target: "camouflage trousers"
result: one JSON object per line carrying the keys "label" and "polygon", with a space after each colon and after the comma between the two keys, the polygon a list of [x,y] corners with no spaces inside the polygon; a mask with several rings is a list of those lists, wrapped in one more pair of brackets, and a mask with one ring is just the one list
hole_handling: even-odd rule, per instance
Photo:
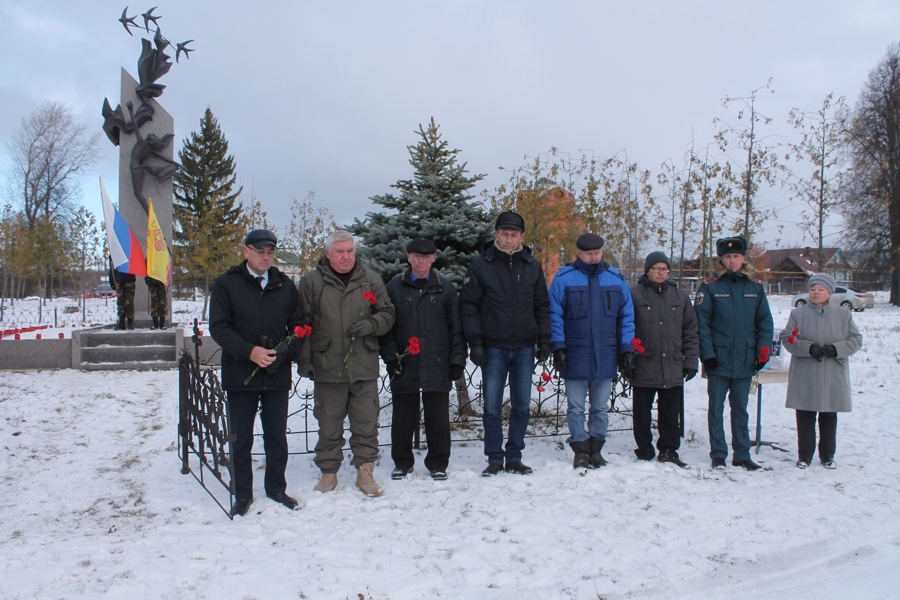
{"label": "camouflage trousers", "polygon": [[165,317],[167,314],[167,292],[164,284],[151,280],[151,283],[148,285],[149,299],[148,311],[149,309],[151,316],[161,316]]}
{"label": "camouflage trousers", "polygon": [[119,317],[134,318],[134,301],[136,284],[133,282],[122,283],[118,282],[115,284],[117,296],[117,313]]}

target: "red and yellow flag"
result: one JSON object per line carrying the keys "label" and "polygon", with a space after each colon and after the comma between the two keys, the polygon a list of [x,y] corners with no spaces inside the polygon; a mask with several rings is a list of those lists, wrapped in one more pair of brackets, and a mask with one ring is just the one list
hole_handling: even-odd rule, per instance
{"label": "red and yellow flag", "polygon": [[152,199],[148,199],[147,264],[147,276],[164,283],[167,289],[171,285],[172,275],[172,267],[171,256],[162,230],[153,208]]}

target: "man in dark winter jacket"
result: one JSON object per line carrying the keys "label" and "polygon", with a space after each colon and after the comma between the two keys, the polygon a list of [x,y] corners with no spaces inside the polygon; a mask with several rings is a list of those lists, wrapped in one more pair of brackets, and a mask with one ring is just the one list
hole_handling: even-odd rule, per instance
{"label": "man in dark winter jacket", "polygon": [[459,314],[457,293],[454,284],[432,268],[437,252],[434,242],[417,238],[407,244],[407,257],[410,267],[387,284],[386,289],[395,310],[395,322],[390,332],[380,340],[380,353],[388,369],[392,394],[393,414],[391,432],[392,445],[391,453],[395,466],[391,479],[402,479],[413,470],[414,462],[412,443],[414,433],[419,424],[420,398],[424,409],[424,420],[428,449],[424,462],[434,480],[446,480],[450,454],[449,395],[453,382],[462,376],[466,360],[466,349]]}
{"label": "man in dark winter jacket", "polygon": [[[585,233],[576,240],[576,261],[565,266],[556,273],[550,288],[550,298],[552,325],[551,349],[554,353],[554,366],[565,379],[568,404],[567,415],[569,434],[568,442],[574,453],[573,468],[596,468],[608,464],[601,452],[608,430],[608,406],[612,383],[617,374],[617,368],[620,364],[624,372],[632,366],[634,319],[631,295],[627,282],[621,273],[602,259],[603,238],[597,234]],[[585,405],[589,393],[591,399],[587,427],[585,432]]]}
{"label": "man in dark winter jacket", "polygon": [[[475,258],[468,268],[460,296],[460,309],[465,338],[470,348],[470,357],[475,365],[481,367],[484,387],[484,442],[488,465],[481,475],[488,477],[498,474],[501,470],[519,474],[530,474],[533,470],[522,462],[525,435],[530,417],[531,383],[536,359],[542,363],[549,357],[550,319],[546,280],[540,263],[532,256],[531,249],[524,245],[525,219],[513,211],[504,211],[497,217],[493,241],[484,245],[481,255]],[[502,414],[503,398],[507,375],[509,379],[511,405],[508,440],[504,452],[503,443]]]}
{"label": "man in dark winter jacket", "polygon": [[710,455],[713,468],[724,468],[728,450],[724,430],[724,401],[727,393],[730,406],[733,455],[733,465],[752,471],[761,467],[750,459],[749,418],[747,408],[752,377],[765,365],[772,346],[774,329],[770,308],[761,281],[748,277],[746,259],[748,243],[742,235],[717,240],[717,252],[724,271],[721,275],[704,280],[698,290],[694,304],[698,318],[700,341],[700,358],[708,378]]}
{"label": "man in dark winter jacket", "polygon": [[232,516],[245,515],[253,500],[252,448],[254,422],[259,408],[263,432],[265,455],[265,491],[267,496],[291,509],[298,508],[298,502],[286,494],[285,470],[288,458],[286,431],[289,393],[292,381],[291,363],[299,351],[303,340],[295,338],[275,349],[298,325],[304,325],[306,321],[297,290],[292,281],[272,265],[276,251],[277,238],[271,231],[254,229],[245,237],[243,253],[245,260],[216,279],[211,292],[210,319],[210,335],[222,348],[222,385],[227,395],[232,430],[235,436],[233,447],[236,502],[231,511]]}
{"label": "man in dark winter jacket", "polygon": [[644,274],[631,289],[634,312],[635,337],[640,340],[634,360],[634,371],[631,378],[633,389],[633,432],[637,448],[634,452],[640,460],[653,460],[654,454],[651,425],[653,399],[657,397],[659,438],[657,444],[660,462],[670,462],[682,468],[690,468],[678,455],[681,433],[678,420],[683,414],[684,382],[693,378],[698,372],[699,342],[697,318],[689,296],[668,279],[670,265],[668,257],[661,251],[648,254],[644,266]]}

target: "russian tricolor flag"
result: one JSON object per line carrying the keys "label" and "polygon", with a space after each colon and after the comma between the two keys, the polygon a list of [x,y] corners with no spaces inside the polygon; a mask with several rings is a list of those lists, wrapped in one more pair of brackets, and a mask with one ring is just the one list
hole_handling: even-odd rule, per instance
{"label": "russian tricolor flag", "polygon": [[119,212],[112,204],[107,194],[101,178],[100,183],[105,224],[113,267],[117,271],[133,274],[137,276],[146,276],[146,263],[144,255],[135,236]]}

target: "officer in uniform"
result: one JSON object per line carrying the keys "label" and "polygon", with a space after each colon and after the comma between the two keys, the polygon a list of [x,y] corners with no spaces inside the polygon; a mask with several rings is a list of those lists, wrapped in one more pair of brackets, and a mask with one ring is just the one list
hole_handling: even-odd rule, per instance
{"label": "officer in uniform", "polygon": [[719,275],[705,280],[699,288],[694,304],[698,319],[700,342],[700,356],[708,382],[709,411],[708,420],[712,467],[720,469],[725,467],[728,450],[724,432],[724,401],[727,393],[730,405],[733,457],[732,464],[753,471],[761,467],[750,459],[749,417],[747,409],[750,386],[753,376],[764,366],[773,342],[773,320],[764,289],[760,281],[749,277],[746,257],[748,242],[744,236],[736,236],[717,240],[717,250],[723,270]]}

